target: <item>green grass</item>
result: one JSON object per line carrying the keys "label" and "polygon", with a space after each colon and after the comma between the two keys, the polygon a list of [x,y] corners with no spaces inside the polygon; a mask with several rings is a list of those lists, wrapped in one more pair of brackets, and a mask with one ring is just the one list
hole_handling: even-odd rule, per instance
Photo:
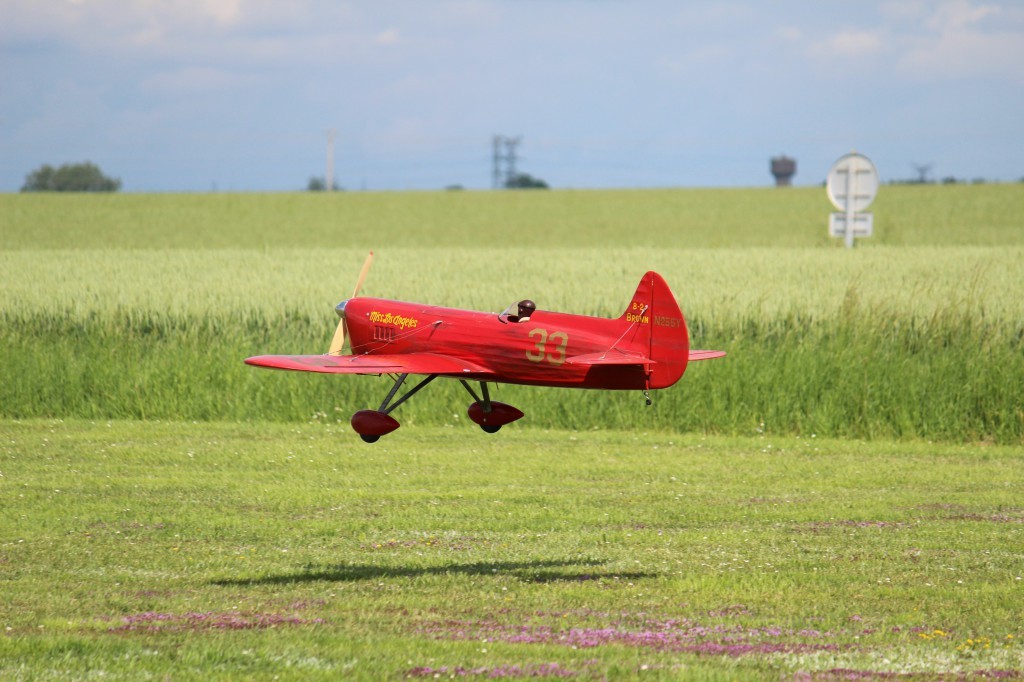
{"label": "green grass", "polygon": [[[668,248],[804,247],[839,246],[841,241],[827,238],[828,213],[833,210],[823,188],[764,188],[523,192],[321,193],[148,195],[60,195],[34,194],[0,195],[0,249],[167,249],[382,248],[386,246],[421,247],[528,247],[536,253],[554,247],[606,246]],[[1024,183],[997,185],[883,187],[870,209],[874,213],[876,236],[860,243],[867,249],[878,245],[985,246],[1024,245]]]}
{"label": "green grass", "polygon": [[[877,235],[850,252],[823,235],[828,206],[821,189],[395,193],[231,195],[0,196],[0,341],[8,356],[0,386],[0,417],[43,417],[305,420],[315,413],[344,420],[355,409],[378,405],[384,386],[364,378],[287,377],[246,368],[239,362],[250,354],[323,352],[336,324],[332,307],[347,295],[368,247],[379,255],[363,293],[496,312],[513,300],[530,296],[544,309],[617,317],[643,271],[654,268],[669,280],[688,318],[694,346],[727,350],[729,358],[693,367],[681,385],[658,395],[655,410],[639,410],[636,395],[502,388],[502,398],[519,406],[541,428],[647,428],[747,435],[759,432],[866,438],[916,438],[1024,443],[1024,307],[1024,184],[974,187],[885,187],[875,207]],[[454,424],[466,403],[458,387],[435,386],[397,414],[407,424]]]}
{"label": "green grass", "polygon": [[[654,409],[644,409],[639,395],[501,387],[500,398],[525,410],[531,424],[545,428],[629,428],[637,424],[666,431],[702,431],[747,435],[759,432],[881,438],[925,438],[952,441],[1024,442],[1023,374],[1024,247],[887,247],[850,251],[831,249],[666,249],[593,247],[532,252],[522,249],[381,249],[363,293],[495,311],[527,295],[544,308],[608,316],[618,316],[641,273],[652,267],[668,277],[689,320],[694,346],[727,350],[727,359],[693,366],[681,384],[657,395]],[[171,249],[133,252],[129,250],[14,251],[0,254],[0,341],[9,352],[8,371],[0,385],[0,414],[12,417],[45,417],[304,420],[320,412],[345,421],[354,410],[378,405],[387,387],[380,381],[359,377],[296,376],[255,370],[240,363],[251,354],[324,352],[334,328],[333,305],[347,294],[364,253],[354,250],[277,249],[269,251]],[[453,423],[463,417],[467,399],[459,387],[438,382],[395,414],[406,425]]]}
{"label": "green grass", "polygon": [[1018,448],[845,442],[818,438],[729,438],[632,432],[585,433],[512,427],[493,437],[468,425],[400,431],[370,449],[346,428],[321,423],[253,424],[7,420],[0,423],[0,569],[0,676],[6,679],[139,678],[394,679],[419,672],[452,674],[458,667],[493,673],[576,672],[581,679],[625,678],[770,679],[845,670],[953,676],[978,671],[1024,671],[1021,568],[1024,557],[1024,476]]}
{"label": "green grass", "polygon": [[[496,386],[494,396],[527,412],[526,424],[543,428],[612,429],[647,428],[668,432],[702,431],[735,434],[810,434],[867,438],[927,438],[937,440],[1021,443],[1024,431],[1019,378],[1024,375],[1020,337],[1010,337],[1002,326],[954,316],[911,325],[896,317],[867,318],[855,311],[847,320],[826,324],[795,317],[773,323],[703,324],[702,345],[728,349],[728,359],[693,365],[680,385],[654,394],[655,406],[647,408],[639,393],[559,390],[511,386]],[[1,318],[0,338],[15,367],[0,384],[0,412],[15,417],[62,416],[177,419],[306,420],[315,415],[327,421],[346,422],[354,410],[377,407],[390,383],[383,379],[259,371],[241,363],[243,358],[267,352],[322,351],[327,339],[321,321],[308,318],[210,317],[200,319],[128,314],[80,320],[50,316]],[[470,399],[455,382],[439,381],[394,413],[409,428],[463,422]]]}
{"label": "green grass", "polygon": [[[1024,344],[1024,184],[961,187],[885,187],[874,205],[876,235],[849,252],[824,235],[829,206],[821,189],[107,196],[0,196],[0,679],[356,679],[568,675],[581,679],[945,679],[1024,673],[1022,586],[1024,559]],[[688,318],[695,346],[728,350],[727,359],[698,364],[646,409],[639,394],[498,386],[494,397],[524,408],[528,417],[488,437],[464,417],[468,398],[455,382],[436,382],[396,413],[404,427],[371,448],[346,423],[354,410],[379,404],[387,380],[259,371],[240,363],[248,354],[322,352],[334,329],[333,305],[347,294],[369,248],[379,254],[364,294],[495,311],[526,295],[548,309],[617,316],[644,270],[665,274]]]}
{"label": "green grass", "polygon": [[[766,323],[796,315],[817,320],[830,320],[854,303],[870,315],[926,320],[956,311],[990,321],[1014,323],[1022,320],[1024,289],[1024,246],[986,247],[881,247],[869,249],[759,248],[707,249],[636,247],[624,248],[601,244],[571,249],[469,247],[436,249],[386,247],[375,249],[376,257],[362,294],[499,312],[511,301],[530,296],[544,309],[619,317],[642,274],[652,268],[666,277],[688,318],[730,323]],[[334,329],[334,304],[349,296],[367,251],[354,249],[158,249],[138,252],[111,248],[78,250],[43,249],[0,252],[0,309],[10,312],[37,311],[50,315],[84,318],[134,312],[204,319],[253,312],[272,319],[297,315],[322,321],[328,338]]]}

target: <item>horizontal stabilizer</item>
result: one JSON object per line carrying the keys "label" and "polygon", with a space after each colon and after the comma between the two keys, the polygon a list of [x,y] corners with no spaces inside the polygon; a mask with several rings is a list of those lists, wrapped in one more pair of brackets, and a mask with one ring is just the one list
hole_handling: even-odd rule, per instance
{"label": "horizontal stabilizer", "polygon": [[[586,366],[605,365],[634,366],[640,365],[651,366],[659,363],[639,353],[630,353],[613,349],[603,352],[574,356],[567,359],[565,364]],[[689,362],[719,358],[726,355],[725,351],[707,350],[690,350],[688,356]]]}
{"label": "horizontal stabilizer", "polygon": [[567,358],[565,362],[569,365],[592,366],[602,365],[607,366],[644,366],[657,364],[649,358],[639,353],[619,351],[617,348],[602,352],[579,355]]}
{"label": "horizontal stabilizer", "polygon": [[412,374],[462,376],[488,375],[493,373],[485,368],[447,355],[428,353],[409,353],[401,354],[331,355],[268,355],[252,357],[245,360],[246,364],[274,369],[339,374]]}
{"label": "horizontal stabilizer", "polygon": [[690,350],[688,357],[689,362],[719,358],[725,356],[727,352],[712,350]]}

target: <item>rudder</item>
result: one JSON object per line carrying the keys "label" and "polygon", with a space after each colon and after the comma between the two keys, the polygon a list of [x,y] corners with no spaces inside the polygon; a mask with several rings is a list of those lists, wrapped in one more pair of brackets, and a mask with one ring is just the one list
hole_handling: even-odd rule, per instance
{"label": "rudder", "polygon": [[642,278],[621,319],[635,326],[630,341],[631,347],[643,351],[654,361],[650,375],[650,388],[663,388],[673,385],[682,377],[687,365],[689,352],[689,336],[684,316],[675,298],[664,279],[657,272],[649,271]]}

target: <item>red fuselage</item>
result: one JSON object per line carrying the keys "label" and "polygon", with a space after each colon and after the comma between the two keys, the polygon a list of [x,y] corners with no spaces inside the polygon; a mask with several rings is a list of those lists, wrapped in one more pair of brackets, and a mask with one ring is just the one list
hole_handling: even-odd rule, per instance
{"label": "red fuselage", "polygon": [[[617,320],[537,310],[527,321],[513,322],[497,314],[364,297],[347,300],[344,311],[352,355],[431,353],[446,355],[488,369],[480,374],[466,373],[465,379],[543,386],[625,390],[669,387],[681,378],[687,365],[688,339],[682,317],[656,318],[637,303],[635,315],[627,313]],[[576,357],[607,353],[618,356],[626,354],[637,359],[631,363],[573,361]],[[652,354],[652,330],[658,324],[672,332],[672,343],[663,343],[656,354]]]}

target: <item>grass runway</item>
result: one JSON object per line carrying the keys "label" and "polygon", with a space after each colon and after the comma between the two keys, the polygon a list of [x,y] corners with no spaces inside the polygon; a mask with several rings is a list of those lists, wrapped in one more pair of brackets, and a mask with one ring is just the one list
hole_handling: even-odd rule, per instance
{"label": "grass runway", "polygon": [[491,437],[470,426],[405,428],[369,449],[344,425],[317,423],[266,424],[117,421],[0,421],[0,590],[0,679],[398,679],[402,678],[751,679],[926,679],[1024,674],[1024,476],[1017,447],[845,441],[814,438],[737,438],[665,433],[546,431],[512,426]]}

